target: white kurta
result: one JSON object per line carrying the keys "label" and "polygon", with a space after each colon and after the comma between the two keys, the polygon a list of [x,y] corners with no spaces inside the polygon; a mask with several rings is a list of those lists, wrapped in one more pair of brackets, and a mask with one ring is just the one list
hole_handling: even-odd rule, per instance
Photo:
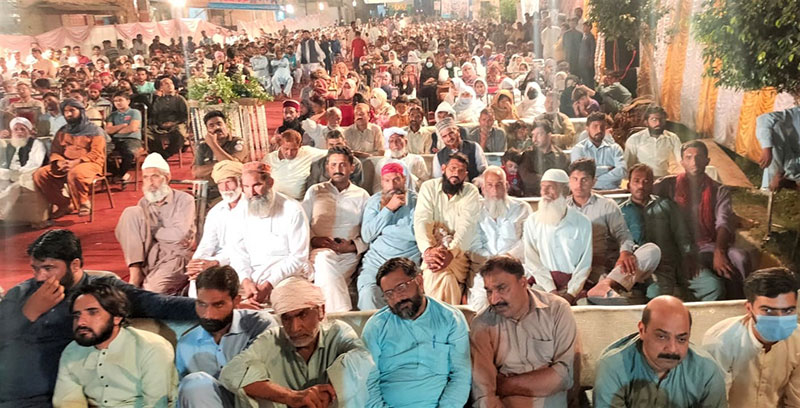
{"label": "white kurta", "polygon": [[299,201],[303,199],[306,180],[310,174],[311,164],[315,161],[327,155],[327,150],[319,149],[308,146],[301,146],[296,156],[293,160],[280,159],[278,150],[272,152],[265,156],[263,161],[271,166],[271,176],[274,181],[274,191],[284,194],[289,197]]}
{"label": "white kurta", "polygon": [[[257,284],[268,282],[274,287],[283,280],[291,276],[308,276],[309,268],[308,262],[309,250],[309,228],[306,215],[299,203],[276,191],[273,203],[273,214],[267,218],[250,215],[248,211],[242,211],[241,228],[236,240],[235,254],[231,259],[231,265],[238,273],[241,280],[248,278]],[[245,201],[238,205],[247,205]]]}
{"label": "white kurta", "polygon": [[534,277],[537,283],[546,293],[556,289],[550,271],[557,271],[573,275],[567,286],[567,293],[575,297],[581,291],[591,269],[592,255],[592,225],[588,218],[572,208],[568,208],[565,217],[556,225],[549,225],[537,222],[536,213],[529,217],[524,226],[523,238],[524,242],[524,263],[526,274]]}
{"label": "white kurta", "polygon": [[[514,197],[507,197],[507,208],[505,213],[496,219],[492,218],[485,206],[485,200],[482,201],[478,227],[478,232],[474,246],[474,252],[484,258],[507,254],[520,260],[524,260],[524,251],[522,241],[523,227],[525,222],[532,212],[530,205],[526,202]],[[476,273],[468,295],[468,304],[476,311],[480,310],[488,304],[483,278]]]}
{"label": "white kurta", "polygon": [[361,256],[367,250],[367,245],[360,237],[362,217],[369,195],[365,190],[351,183],[341,192],[329,181],[312,185],[306,193],[302,204],[310,222],[311,238],[319,237],[340,238],[344,240],[353,240],[356,247],[356,253],[338,253],[328,248],[316,248],[311,251],[310,260],[313,267],[315,284],[322,288],[326,301],[326,311],[330,313],[350,311],[352,306],[348,288]]}
{"label": "white kurta", "polygon": [[478,215],[480,208],[480,198],[477,187],[466,181],[460,193],[450,198],[442,190],[442,178],[425,181],[421,186],[415,210],[414,230],[418,246],[421,253],[431,247],[442,245],[451,251],[453,259],[447,267],[437,272],[431,271],[424,262],[422,266],[424,286],[427,294],[437,299],[453,304],[460,304],[463,291],[462,287],[469,279],[469,263],[468,254],[477,234]]}
{"label": "white kurta", "polygon": [[231,260],[238,235],[241,234],[241,229],[242,225],[240,221],[247,211],[247,201],[242,197],[234,208],[230,208],[229,204],[224,202],[220,202],[211,209],[206,216],[203,232],[203,236],[194,254],[191,259],[196,259],[213,260],[218,262],[222,265],[229,265]]}

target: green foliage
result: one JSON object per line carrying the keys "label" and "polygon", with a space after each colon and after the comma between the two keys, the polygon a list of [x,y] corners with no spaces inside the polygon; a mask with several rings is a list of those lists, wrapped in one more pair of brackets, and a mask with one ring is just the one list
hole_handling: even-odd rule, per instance
{"label": "green foliage", "polygon": [[513,0],[499,0],[499,9],[501,21],[506,22],[513,22],[517,21],[517,1]]}
{"label": "green foliage", "polygon": [[189,99],[198,101],[202,104],[229,104],[240,98],[253,98],[262,101],[271,101],[272,97],[266,93],[266,92],[256,79],[237,73],[230,77],[221,72],[212,77],[192,78],[189,82],[188,95]]}
{"label": "green foliage", "polygon": [[706,74],[717,79],[720,85],[741,90],[756,90],[772,86],[780,92],[800,93],[800,3],[796,0],[706,0],[703,11],[694,18],[694,31],[697,41],[705,46],[703,56],[709,67]]}
{"label": "green foliage", "polygon": [[493,4],[489,1],[482,1],[480,5],[480,19],[484,21],[495,21],[498,19],[499,15],[498,7]]}
{"label": "green foliage", "polygon": [[659,0],[590,0],[588,20],[597,25],[598,30],[605,35],[608,40],[616,40],[630,48],[636,46],[641,39],[653,42],[659,20],[670,11],[661,5]]}

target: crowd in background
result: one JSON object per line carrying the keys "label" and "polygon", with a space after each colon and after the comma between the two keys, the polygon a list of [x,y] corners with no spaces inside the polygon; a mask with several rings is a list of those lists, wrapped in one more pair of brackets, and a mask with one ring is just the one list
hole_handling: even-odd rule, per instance
{"label": "crowd in background", "polygon": [[[291,32],[251,33],[222,29],[185,39],[104,42],[85,55],[79,46],[32,51],[0,62],[5,93],[0,102],[0,219],[37,201],[47,210],[23,219],[41,228],[68,214],[91,215],[90,193],[99,175],[123,187],[141,172],[142,199],[121,213],[115,231],[131,283],[84,274],[79,239],[65,229],[46,232],[29,248],[35,277],[11,289],[0,303],[0,350],[3,378],[31,361],[43,361],[35,381],[0,384],[0,408],[25,401],[67,406],[74,402],[108,406],[137,400],[148,406],[228,406],[265,400],[292,407],[437,406],[564,406],[581,403],[575,362],[577,327],[569,306],[647,304],[637,333],[610,345],[597,362],[594,406],[639,406],[664,402],[678,406],[770,406],[782,399],[796,401],[794,367],[796,285],[792,273],[783,268],[755,271],[753,255],[735,245],[738,218],[733,212],[730,190],[709,172],[710,152],[703,140],[684,141],[668,130],[666,111],[629,88],[632,70],[595,72],[596,42],[592,25],[578,8],[568,16],[543,11],[513,24],[401,18]],[[194,79],[239,76],[256,81],[282,105],[283,122],[268,139],[269,152],[253,162],[249,134],[236,134],[224,110],[207,109],[201,119],[205,134],[191,123],[188,93]],[[748,298],[746,316],[721,322],[705,336],[706,352],[688,344],[692,318],[682,301],[737,299]],[[191,148],[193,176],[211,184],[211,209],[197,207],[193,196],[170,186],[172,171],[167,159]],[[175,353],[162,338],[125,325],[129,315],[200,322],[180,338]],[[345,323],[324,321],[325,313],[378,309],[358,337]],[[785,368],[753,390],[767,366],[750,355],[761,343]],[[119,364],[132,376],[100,366],[129,351]],[[455,305],[467,305],[479,313],[469,324]],[[58,338],[47,340],[49,324],[57,325]],[[735,376],[727,392],[723,371]]]}

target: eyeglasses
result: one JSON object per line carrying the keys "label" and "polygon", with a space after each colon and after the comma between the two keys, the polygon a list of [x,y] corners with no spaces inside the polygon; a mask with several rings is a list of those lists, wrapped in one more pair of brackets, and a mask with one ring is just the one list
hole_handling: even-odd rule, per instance
{"label": "eyeglasses", "polygon": [[383,294],[384,299],[392,299],[395,295],[407,293],[407,292],[411,287],[412,283],[416,284],[415,281],[416,277],[415,277],[405,282],[401,283],[397,285],[392,289],[384,291]]}

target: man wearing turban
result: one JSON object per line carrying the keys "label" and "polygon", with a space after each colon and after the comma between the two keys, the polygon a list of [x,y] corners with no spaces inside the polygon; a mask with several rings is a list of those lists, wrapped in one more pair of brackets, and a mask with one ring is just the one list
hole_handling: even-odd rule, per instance
{"label": "man wearing turban", "polygon": [[272,327],[262,334],[245,350],[229,361],[220,374],[220,380],[227,389],[235,392],[240,403],[236,406],[258,407],[259,403],[272,402],[274,407],[295,406],[331,406],[334,399],[338,408],[362,408],[366,406],[366,379],[374,364],[370,354],[355,332],[348,324],[338,320],[325,321],[325,300],[321,289],[300,277],[291,277],[278,284],[272,292],[270,299],[275,313],[282,323],[280,327]]}
{"label": "man wearing turban", "polygon": [[[79,206],[80,215],[89,215],[90,205],[88,193],[90,184],[96,175],[102,174],[106,155],[106,142],[104,132],[88,120],[83,103],[67,97],[61,104],[60,108],[68,124],[58,130],[52,142],[49,166],[42,167],[34,173],[34,183],[50,204],[54,204],[57,208],[51,215],[52,220],[72,212],[75,206]],[[63,184],[68,184],[72,202],[62,194]]]}

